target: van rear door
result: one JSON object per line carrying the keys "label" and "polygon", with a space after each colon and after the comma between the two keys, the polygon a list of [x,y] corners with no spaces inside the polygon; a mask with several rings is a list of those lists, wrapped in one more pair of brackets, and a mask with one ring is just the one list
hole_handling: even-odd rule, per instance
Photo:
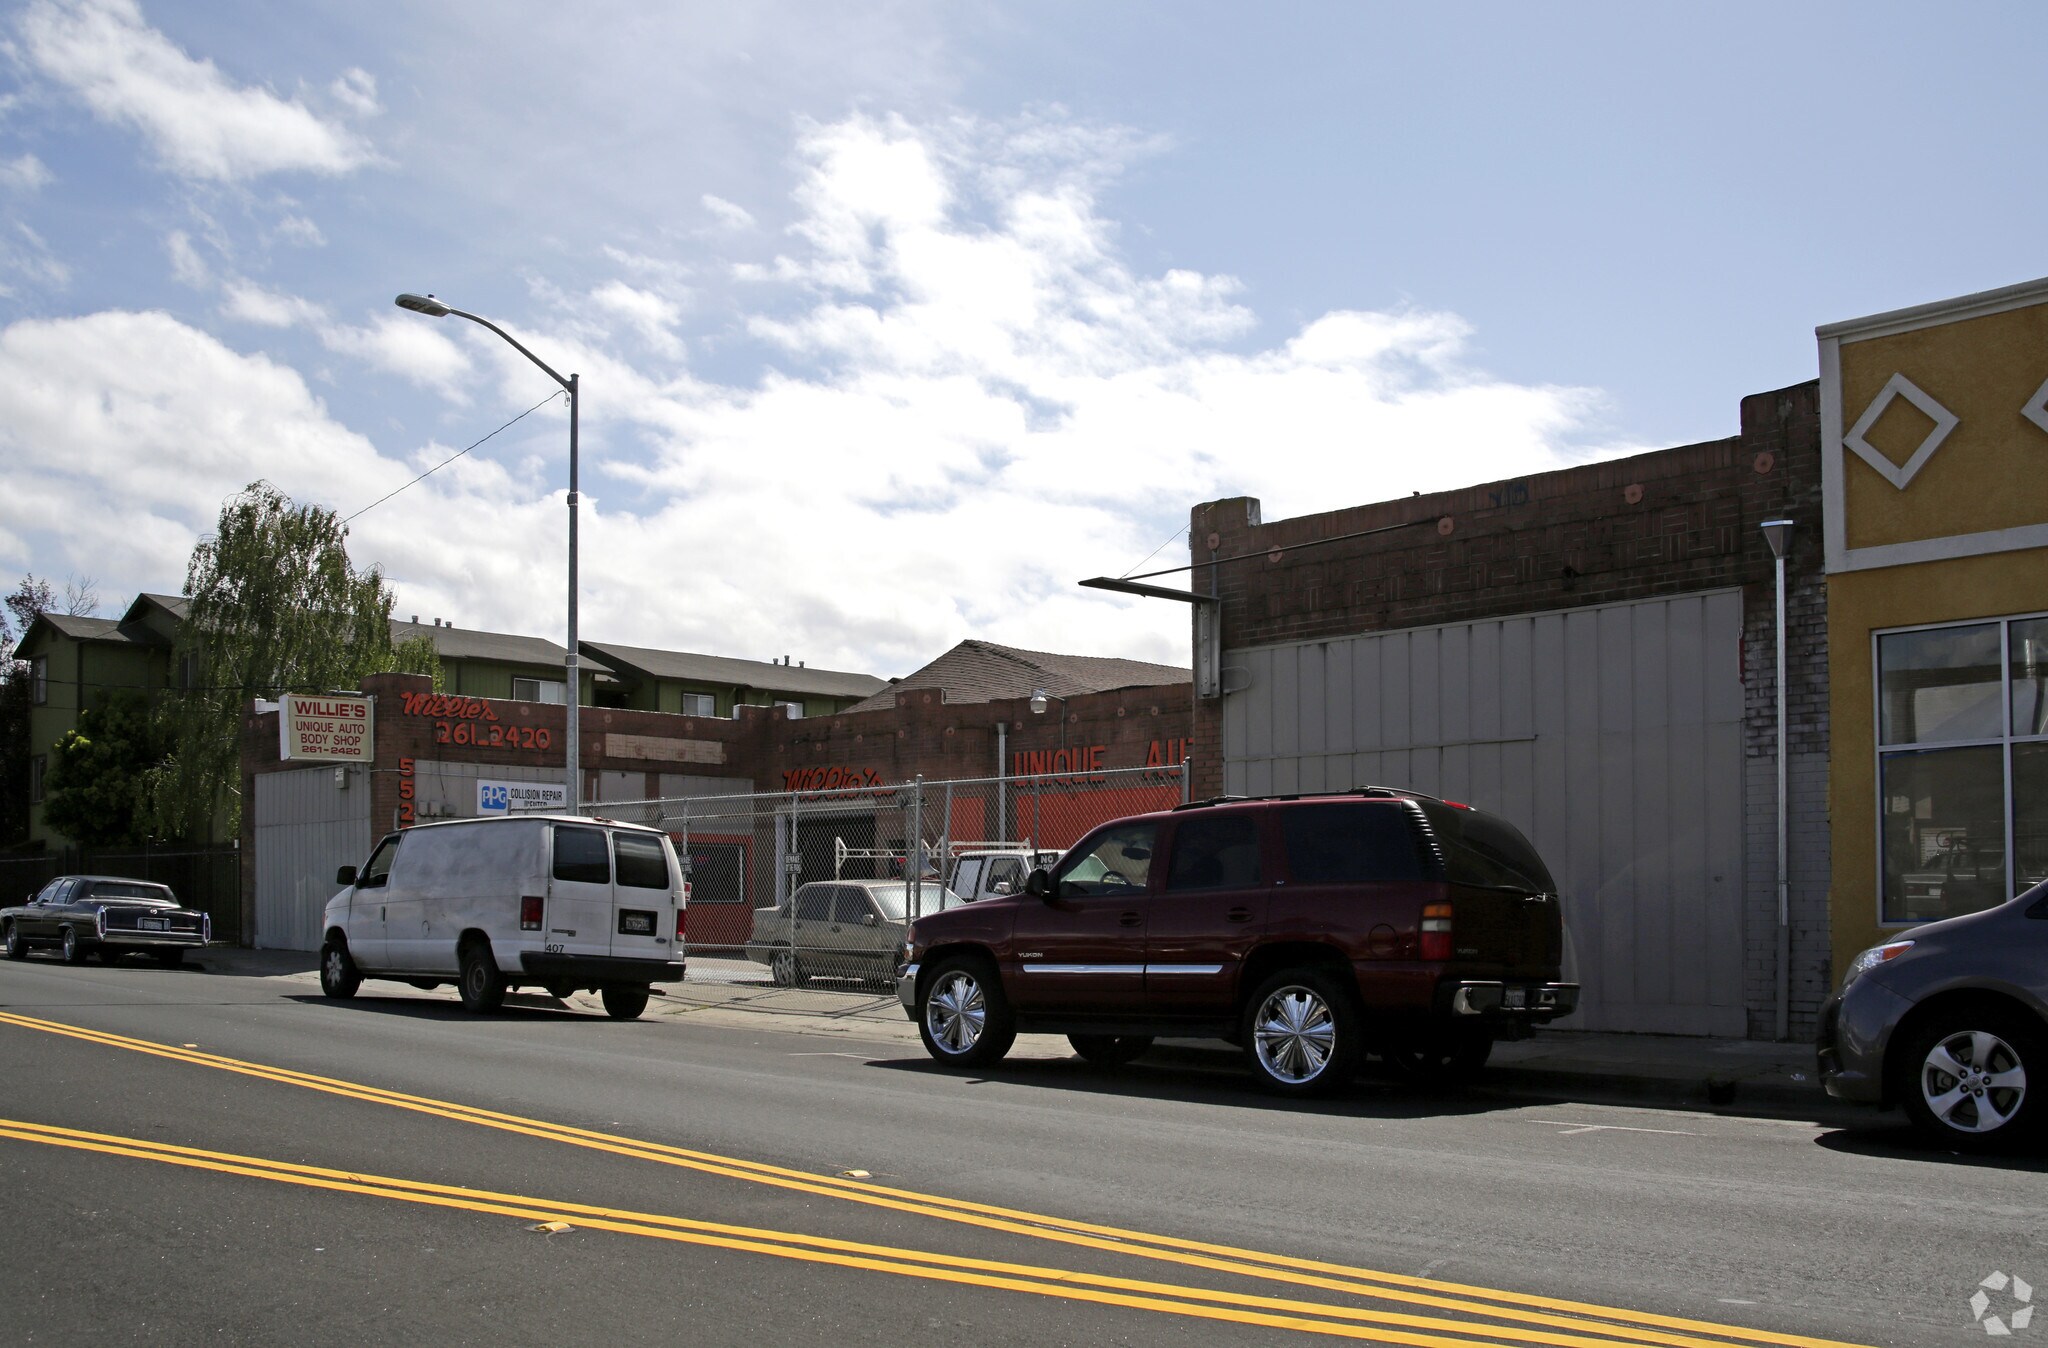
{"label": "van rear door", "polygon": [[613,924],[612,869],[608,831],[600,826],[557,823],[552,826],[552,866],[543,937],[546,950],[551,953],[603,956],[611,954],[611,929]]}
{"label": "van rear door", "polygon": [[613,833],[616,912],[610,927],[610,953],[616,957],[668,960],[677,957],[675,942],[675,902],[679,892],[673,850],[665,836],[621,830]]}

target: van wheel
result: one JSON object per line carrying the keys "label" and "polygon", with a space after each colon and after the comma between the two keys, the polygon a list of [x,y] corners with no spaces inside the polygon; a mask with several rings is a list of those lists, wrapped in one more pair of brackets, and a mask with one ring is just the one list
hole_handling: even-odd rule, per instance
{"label": "van wheel", "polygon": [[996,973],[984,960],[956,956],[941,963],[925,981],[917,996],[917,1017],[921,1038],[932,1058],[951,1066],[977,1066],[1001,1060],[1015,1041],[1015,1020]]}
{"label": "van wheel", "polygon": [[1267,980],[1247,1003],[1242,1032],[1250,1064],[1261,1085],[1278,1094],[1300,1096],[1321,1095],[1339,1088],[1351,1079],[1358,1061],[1363,1026],[1354,998],[1327,970],[1311,969],[1287,970]]}
{"label": "van wheel", "polygon": [[1068,1035],[1069,1042],[1079,1056],[1091,1063],[1107,1067],[1121,1066],[1133,1061],[1149,1049],[1153,1042],[1152,1036]]}
{"label": "van wheel", "polygon": [[467,1010],[481,1014],[493,1012],[501,1008],[506,991],[506,981],[496,964],[488,944],[482,941],[473,941],[462,948],[460,959],[460,977],[459,988],[462,1003]]}
{"label": "van wheel", "polygon": [[354,996],[361,984],[361,976],[344,944],[330,940],[322,946],[320,957],[320,984],[324,996],[334,999],[347,999]]}
{"label": "van wheel", "polygon": [[608,1016],[614,1019],[631,1020],[639,1017],[648,1003],[650,994],[646,987],[604,987],[599,994]]}
{"label": "van wheel", "polygon": [[808,976],[793,949],[779,948],[772,952],[770,964],[771,981],[777,987],[796,987],[805,985],[808,981]]}

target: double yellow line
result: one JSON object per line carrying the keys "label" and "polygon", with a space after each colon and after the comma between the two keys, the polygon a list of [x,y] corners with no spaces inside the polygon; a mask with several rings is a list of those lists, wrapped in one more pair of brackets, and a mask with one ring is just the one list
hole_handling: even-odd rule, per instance
{"label": "double yellow line", "polygon": [[0,1137],[390,1199],[542,1221],[573,1219],[576,1226],[909,1276],[1235,1322],[1433,1348],[1469,1347],[1475,1334],[1490,1342],[1573,1348],[1614,1348],[1623,1343],[1669,1348],[1727,1348],[1731,1343],[1806,1348],[1853,1348],[1837,1342],[1407,1276],[1129,1230],[826,1176],[512,1115],[0,1011],[2,1024],[640,1160],[1093,1250],[1490,1321],[1238,1293],[809,1236],[333,1170],[2,1119]]}

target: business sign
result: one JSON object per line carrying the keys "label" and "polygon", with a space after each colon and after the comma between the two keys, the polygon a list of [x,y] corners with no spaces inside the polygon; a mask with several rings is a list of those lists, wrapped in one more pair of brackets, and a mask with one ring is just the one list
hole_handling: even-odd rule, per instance
{"label": "business sign", "polygon": [[319,762],[370,763],[373,759],[373,698],[357,694],[330,694],[318,695],[284,694],[279,701],[280,757],[286,760]]}
{"label": "business sign", "polygon": [[477,811],[479,815],[504,815],[538,811],[567,813],[569,807],[567,787],[560,783],[485,780],[478,779]]}

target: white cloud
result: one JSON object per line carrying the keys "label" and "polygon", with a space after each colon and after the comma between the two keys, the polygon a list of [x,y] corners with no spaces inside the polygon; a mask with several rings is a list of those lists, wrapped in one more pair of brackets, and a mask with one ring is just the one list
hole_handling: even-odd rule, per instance
{"label": "white cloud", "polygon": [[25,194],[33,193],[53,180],[53,174],[38,157],[31,153],[25,153],[11,160],[0,161],[0,186],[15,192]]}
{"label": "white cloud", "polygon": [[[25,222],[16,220],[12,223],[12,237],[0,235],[0,270],[26,278],[33,285],[42,289],[61,290],[69,285],[71,268],[55,255],[41,235]],[[1,287],[10,298],[15,293],[11,288]]]}
{"label": "white cloud", "polygon": [[189,234],[179,229],[168,235],[165,241],[166,250],[170,255],[173,276],[180,284],[197,289],[204,289],[212,284],[211,269],[195,247]]}
{"label": "white cloud", "polygon": [[310,219],[300,215],[287,215],[278,221],[275,232],[278,237],[296,245],[307,247],[323,247],[326,242],[325,236],[316,223]]}
{"label": "white cloud", "polygon": [[266,289],[243,278],[233,278],[223,285],[222,315],[232,319],[273,328],[323,325],[326,319],[326,312],[321,306],[299,297]]}
{"label": "white cloud", "polygon": [[752,214],[739,205],[712,194],[704,194],[701,199],[703,205],[721,227],[731,230],[750,230],[755,228],[756,222]]}
{"label": "white cloud", "polygon": [[[37,71],[75,92],[100,119],[139,130],[172,172],[206,181],[236,181],[282,170],[342,175],[375,160],[374,153],[358,135],[267,89],[235,84],[208,60],[195,60],[146,22],[136,0],[35,0],[20,18],[21,52]],[[352,70],[336,86],[350,91],[352,107],[367,97],[374,107],[374,83],[365,88]]]}
{"label": "white cloud", "polygon": [[466,405],[468,398],[462,387],[473,366],[464,350],[432,325],[432,321],[408,314],[379,315],[366,327],[327,326],[319,334],[326,348],[357,358],[377,370],[401,377],[416,385],[436,391],[453,402]]}
{"label": "white cloud", "polygon": [[590,298],[598,309],[624,322],[640,336],[654,352],[668,359],[680,358],[684,348],[674,331],[681,312],[677,303],[649,290],[638,289],[620,281],[613,281],[593,291]]}
{"label": "white cloud", "polygon": [[329,94],[355,116],[366,117],[378,115],[382,110],[377,98],[377,86],[374,76],[361,68],[350,68],[329,85]]}

